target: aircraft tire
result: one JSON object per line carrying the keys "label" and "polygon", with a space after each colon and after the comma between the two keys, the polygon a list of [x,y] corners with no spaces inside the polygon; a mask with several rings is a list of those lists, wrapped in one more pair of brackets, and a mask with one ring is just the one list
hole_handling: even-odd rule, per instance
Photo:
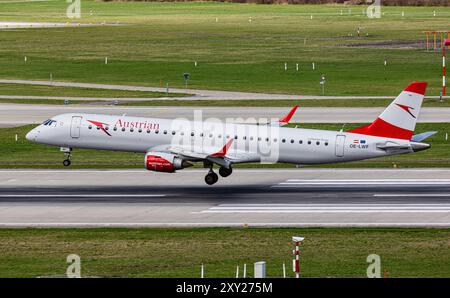
{"label": "aircraft tire", "polygon": [[215,184],[218,180],[218,176],[217,174],[213,172],[209,172],[205,177],[205,180],[206,184],[211,185]]}
{"label": "aircraft tire", "polygon": [[232,173],[232,168],[230,167],[229,169],[223,168],[225,167],[220,167],[219,172],[220,176],[225,177],[227,177],[231,175]]}

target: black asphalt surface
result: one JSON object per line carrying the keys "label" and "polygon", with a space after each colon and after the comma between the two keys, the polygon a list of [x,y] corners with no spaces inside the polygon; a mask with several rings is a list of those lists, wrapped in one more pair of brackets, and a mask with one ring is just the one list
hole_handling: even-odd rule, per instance
{"label": "black asphalt surface", "polygon": [[[146,187],[88,187],[84,188],[74,187],[0,187],[0,203],[23,203],[36,202],[49,203],[53,202],[64,203],[122,203],[126,204],[151,203],[207,203],[211,204],[244,203],[304,204],[309,203],[338,204],[361,203],[365,204],[376,203],[396,203],[401,204],[416,203],[450,203],[450,185],[370,185],[366,186],[352,185],[328,186],[324,185],[285,187],[253,185],[255,186],[237,186],[159,187],[152,186]],[[388,194],[394,196],[384,197],[375,196],[381,194]]]}

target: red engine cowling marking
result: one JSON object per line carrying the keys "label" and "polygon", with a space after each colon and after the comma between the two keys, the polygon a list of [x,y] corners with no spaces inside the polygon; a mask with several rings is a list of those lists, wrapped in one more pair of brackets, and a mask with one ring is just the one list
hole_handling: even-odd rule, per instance
{"label": "red engine cowling marking", "polygon": [[166,159],[159,156],[153,155],[147,155],[146,158],[146,166],[147,170],[163,172],[173,172],[175,171],[174,166],[174,164]]}

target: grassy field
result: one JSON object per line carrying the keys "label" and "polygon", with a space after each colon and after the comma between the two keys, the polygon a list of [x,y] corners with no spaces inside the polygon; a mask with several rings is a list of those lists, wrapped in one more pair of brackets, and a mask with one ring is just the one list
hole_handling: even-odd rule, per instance
{"label": "grassy field", "polygon": [[262,260],[267,261],[267,276],[272,277],[282,277],[282,263],[286,262],[287,274],[291,276],[292,245],[291,237],[301,235],[306,237],[302,245],[302,277],[365,277],[368,264],[365,260],[369,254],[378,254],[381,258],[381,271],[388,271],[388,277],[450,277],[450,229],[266,229],[240,228],[228,229],[224,228],[180,229],[139,229],[0,229],[0,277],[30,277],[64,275],[67,267],[66,258],[68,254],[78,254],[81,259],[81,276],[112,277],[200,277],[200,264],[205,263],[205,277],[234,277],[237,264],[242,269],[243,264],[247,263],[248,277],[253,275],[253,263]]}
{"label": "grassy field", "polygon": [[[129,101],[117,99],[117,105],[122,106],[184,106],[207,107],[292,107],[295,105],[302,107],[386,107],[393,101],[390,99],[334,99],[312,100],[185,100],[171,99],[167,100],[163,99],[145,101]],[[10,99],[0,99],[0,103],[33,104],[44,104],[61,105],[65,104],[64,100],[46,99],[22,99],[18,98]],[[450,107],[450,100],[440,101],[436,99],[425,99],[422,106],[425,107]],[[95,102],[83,100],[71,101],[71,104],[87,104],[87,103],[99,105],[104,104],[111,104],[111,101],[100,102],[100,100]]]}
{"label": "grassy field", "polygon": [[[423,30],[447,30],[450,7],[382,7],[383,16],[379,19],[370,19],[363,15],[366,6],[318,5],[260,5],[217,3],[154,3],[104,2],[83,0],[81,19],[69,19],[64,15],[68,4],[64,1],[0,2],[1,19],[5,21],[46,21],[96,23],[106,22],[124,24],[120,26],[4,30],[0,31],[0,79],[47,79],[52,72],[54,80],[163,86],[167,83],[173,87],[183,87],[183,72],[191,73],[189,85],[193,88],[308,94],[322,94],[319,82],[322,73],[327,77],[325,95],[395,95],[412,80],[427,80],[430,84],[428,95],[438,95],[440,88],[441,53],[426,52],[419,44],[424,40]],[[361,38],[356,36],[357,27],[361,28]],[[110,58],[107,66],[103,62],[105,57]],[[284,71],[284,63],[288,63],[288,70]],[[388,62],[386,69],[383,62],[386,58]],[[300,71],[294,70],[298,62]],[[312,71],[312,61],[317,68]],[[433,11],[438,11],[434,18]]]}
{"label": "grassy field", "polygon": [[105,89],[86,88],[72,87],[31,85],[15,84],[6,84],[0,83],[0,95],[11,95],[34,96],[56,96],[79,97],[103,97],[122,98],[126,97],[130,98],[141,97],[147,97],[151,98],[156,97],[162,97],[183,96],[186,94],[178,93],[169,93],[168,95],[164,92],[151,92]]}
{"label": "grassy field", "polygon": [[[62,162],[64,155],[60,152],[58,148],[29,142],[25,138],[25,134],[35,126],[29,125],[15,128],[4,128],[0,129],[0,168],[62,168]],[[434,130],[438,131],[438,133],[426,141],[432,144],[432,148],[428,150],[416,153],[362,161],[320,166],[318,167],[347,167],[351,168],[364,167],[387,168],[395,166],[402,168],[417,167],[450,167],[450,152],[448,149],[448,141],[445,140],[445,134],[449,129],[448,123],[418,123],[416,129],[416,133]],[[137,153],[115,152],[94,150],[74,149],[71,168],[143,168],[143,154]],[[343,125],[337,124],[301,124],[296,124],[301,128],[314,128],[321,129],[340,130]],[[244,164],[235,167],[294,167],[294,165],[286,164],[260,165],[262,164]],[[350,124],[345,126],[346,130],[363,124]],[[17,133],[19,137],[18,142],[15,142],[15,134]]]}

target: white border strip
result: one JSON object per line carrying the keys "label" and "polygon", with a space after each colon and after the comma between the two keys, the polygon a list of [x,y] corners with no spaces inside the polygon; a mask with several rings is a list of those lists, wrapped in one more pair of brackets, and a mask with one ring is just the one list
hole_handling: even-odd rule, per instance
{"label": "white border strip", "polygon": [[308,222],[300,223],[302,222],[293,223],[289,222],[283,223],[262,223],[258,222],[252,223],[227,222],[219,223],[216,222],[194,223],[128,223],[124,222],[120,223],[97,223],[93,222],[77,223],[36,223],[32,222],[30,223],[0,223],[0,227],[14,227],[18,228],[25,227],[40,227],[75,228],[87,228],[110,227],[123,227],[134,228],[157,227],[163,228],[166,227],[243,227],[402,227],[406,228],[423,227],[450,227],[450,223],[439,223],[427,222],[421,223],[405,222],[407,223],[399,222],[394,223],[388,222],[349,223],[329,222]]}

